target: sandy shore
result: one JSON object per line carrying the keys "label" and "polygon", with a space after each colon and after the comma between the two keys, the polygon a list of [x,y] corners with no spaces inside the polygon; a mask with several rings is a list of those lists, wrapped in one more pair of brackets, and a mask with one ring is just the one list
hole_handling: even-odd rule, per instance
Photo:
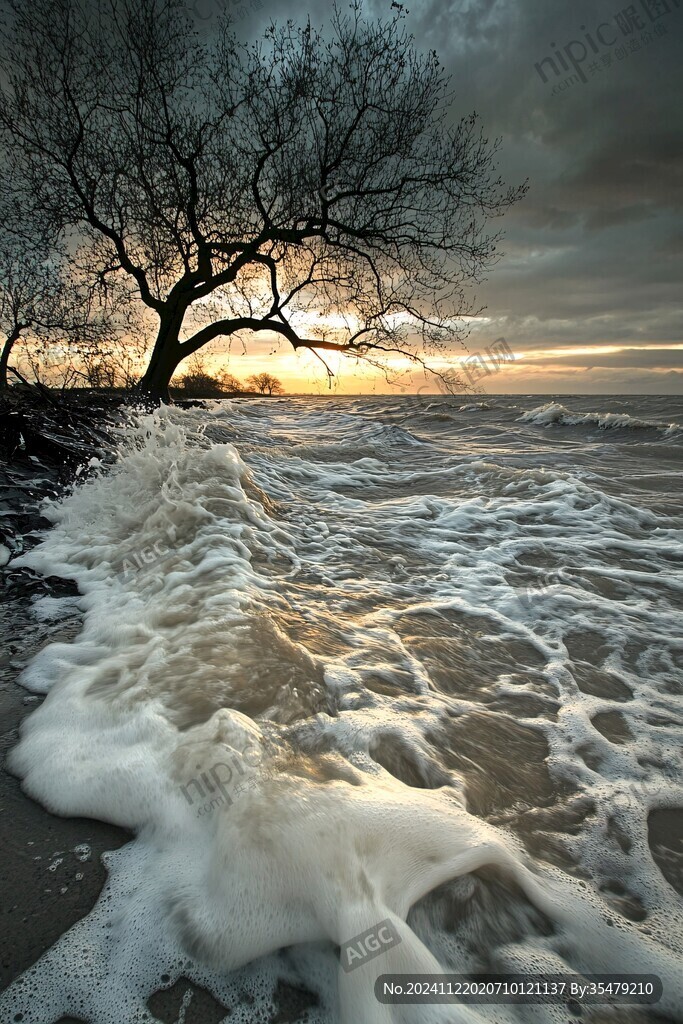
{"label": "sandy shore", "polygon": [[[66,819],[54,816],[22,792],[19,781],[5,769],[7,754],[16,741],[22,721],[43,699],[27,692],[19,683],[19,674],[34,654],[49,642],[69,639],[81,628],[78,616],[58,623],[40,623],[31,614],[31,604],[38,595],[61,596],[75,592],[70,583],[54,579],[45,582],[30,572],[7,565],[1,569],[3,597],[0,612],[0,719],[3,728],[0,737],[0,809],[4,830],[3,857],[0,863],[0,984],[3,988],[33,963],[71,925],[89,911],[99,895],[106,876],[100,860],[101,853],[126,843],[128,836],[124,830],[86,819]],[[18,451],[0,466],[0,518],[4,540],[13,555],[33,544],[40,530],[48,525],[37,511],[42,499],[65,483],[64,467],[48,457],[38,462]]]}
{"label": "sandy shore", "polygon": [[[89,819],[56,817],[23,793],[19,781],[5,770],[6,755],[17,739],[21,722],[42,699],[29,694],[17,681],[23,665],[47,642],[66,640],[80,627],[76,619],[58,625],[37,623],[30,618],[28,592],[24,602],[16,598],[5,603],[0,611],[0,648],[6,653],[0,673],[0,720],[4,724],[0,738],[0,813],[4,824],[3,856],[0,862],[0,991],[30,966],[73,924],[88,914],[98,898],[107,876],[100,857],[128,841],[130,835],[123,829]],[[196,988],[189,980],[182,978],[171,987],[153,994],[148,1005],[155,1018],[167,1024],[175,1024],[186,1001],[185,1024],[218,1024],[228,1012],[208,992]],[[312,995],[281,983],[276,992],[277,1011],[271,1024],[287,1024],[305,1019],[305,1008],[311,1005]],[[63,1018],[58,1024],[81,1024],[71,1018]],[[193,993],[188,1005],[188,989]]]}

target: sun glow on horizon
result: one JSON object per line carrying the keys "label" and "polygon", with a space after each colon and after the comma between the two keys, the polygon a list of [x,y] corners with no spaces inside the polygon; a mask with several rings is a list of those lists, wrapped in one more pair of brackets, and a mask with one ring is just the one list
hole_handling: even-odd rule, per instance
{"label": "sun glow on horizon", "polygon": [[683,351],[683,344],[675,343],[667,344],[653,343],[651,344],[624,344],[581,346],[570,346],[548,349],[542,349],[514,352],[516,361],[522,360],[555,359],[567,357],[616,354],[631,351]]}

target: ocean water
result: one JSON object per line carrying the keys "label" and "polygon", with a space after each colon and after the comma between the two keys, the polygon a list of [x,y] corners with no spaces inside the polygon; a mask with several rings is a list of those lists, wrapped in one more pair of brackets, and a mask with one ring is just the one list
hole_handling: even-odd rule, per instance
{"label": "ocean water", "polygon": [[[318,1000],[306,1019],[313,1024],[617,1021],[683,1020],[682,541],[683,399],[669,398],[422,396],[225,401],[133,417],[120,433],[118,459],[44,510],[54,527],[18,564],[77,581],[84,626],[76,641],[46,646],[26,670],[23,685],[48,697],[27,719],[10,761],[28,793],[57,814],[91,816],[133,829],[136,839],[107,858],[108,882],[96,907],[0,997],[0,1019],[52,1024],[66,1014],[94,1024],[150,1024],[149,996],[183,977],[205,988],[229,1010],[229,1024],[271,1021],[277,980],[309,989]],[[660,976],[664,993],[656,1007],[584,1010],[558,1005],[384,1005],[374,997],[376,976],[393,973],[644,972]],[[351,971],[341,969],[339,947],[388,921],[395,944]],[[37,600],[34,614],[54,621],[74,610],[72,598]]]}

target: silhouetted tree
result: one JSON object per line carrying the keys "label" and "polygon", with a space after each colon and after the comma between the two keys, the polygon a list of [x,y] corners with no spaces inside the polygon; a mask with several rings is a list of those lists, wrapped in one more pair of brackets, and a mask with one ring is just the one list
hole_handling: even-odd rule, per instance
{"label": "silhouetted tree", "polygon": [[222,391],[221,385],[217,377],[210,373],[205,360],[201,353],[195,353],[188,361],[186,372],[182,374],[178,374],[173,378],[172,385],[182,389],[185,395],[189,397],[211,397]]}
{"label": "silhouetted tree", "polygon": [[237,392],[244,390],[240,380],[228,371],[221,371],[217,374],[217,378],[224,391]]}
{"label": "silhouetted tree", "polygon": [[[4,130],[17,182],[56,228],[73,227],[90,240],[93,265],[103,278],[125,273],[158,321],[156,341],[141,386],[152,395],[166,398],[170,378],[181,361],[215,339],[243,332],[274,332],[298,348],[346,353],[382,364],[393,352],[421,362],[465,336],[463,316],[476,312],[464,291],[495,259],[497,236],[486,233],[486,222],[523,195],[524,187],[506,188],[495,174],[496,144],[483,137],[474,113],[449,126],[449,86],[435,53],[418,54],[397,10],[391,22],[365,22],[357,5],[346,15],[335,9],[326,39],[308,25],[269,26],[262,42],[245,47],[232,36],[227,18],[206,43],[199,39],[180,0],[9,0],[11,14],[0,77],[0,130]],[[221,313],[206,320],[207,299],[219,296]]]}
{"label": "silhouetted tree", "polygon": [[264,372],[252,375],[247,378],[247,383],[252,389],[257,391],[262,394],[273,395],[280,395],[284,394],[284,388],[280,381],[269,373]]}
{"label": "silhouetted tree", "polygon": [[15,345],[22,338],[42,350],[79,343],[86,345],[91,354],[102,343],[108,331],[112,331],[111,310],[95,301],[94,294],[71,274],[64,254],[37,237],[27,239],[9,230],[11,214],[0,208],[0,390],[7,388],[9,360]]}

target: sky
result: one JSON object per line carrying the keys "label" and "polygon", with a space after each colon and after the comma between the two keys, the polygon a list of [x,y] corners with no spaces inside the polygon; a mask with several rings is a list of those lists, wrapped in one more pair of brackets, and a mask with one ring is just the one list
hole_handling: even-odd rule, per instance
{"label": "sky", "polygon": [[[503,257],[475,292],[486,313],[473,324],[468,346],[473,358],[460,368],[476,388],[493,393],[683,393],[683,116],[681,100],[683,93],[683,0],[597,0],[405,0],[405,21],[420,49],[435,49],[453,80],[453,121],[476,109],[488,136],[503,138],[499,166],[505,180],[515,184],[529,178],[530,193],[503,217]],[[269,21],[310,15],[314,24],[323,25],[330,18],[331,0],[220,0],[191,0],[187,7],[205,30],[229,4],[238,34],[246,39],[259,36]],[[272,357],[273,344],[261,340],[231,349],[229,370],[243,376],[263,368],[265,358],[290,390],[325,392],[327,384],[310,355],[295,356],[285,342]],[[390,391],[381,376],[369,375],[347,361],[336,367],[338,392]],[[433,390],[417,370],[400,381],[406,391]],[[391,17],[391,0],[365,0],[369,16]],[[497,359],[486,350],[502,337]]]}

